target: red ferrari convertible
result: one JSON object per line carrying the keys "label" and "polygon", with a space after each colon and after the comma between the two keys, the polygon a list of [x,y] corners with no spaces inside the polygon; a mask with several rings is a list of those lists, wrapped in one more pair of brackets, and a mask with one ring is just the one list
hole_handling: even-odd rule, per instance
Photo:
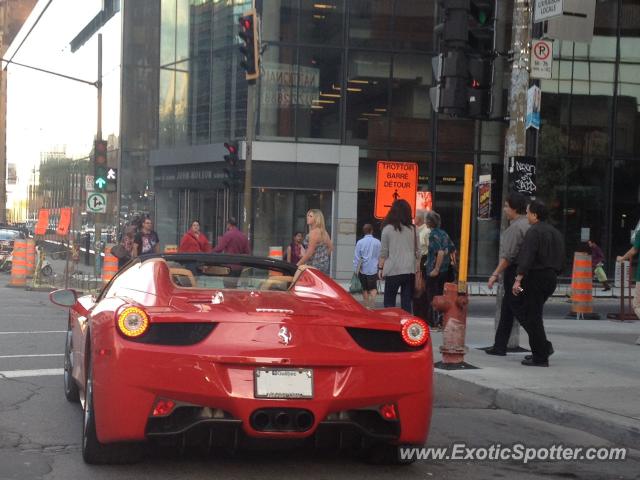
{"label": "red ferrari convertible", "polygon": [[367,310],[339,285],[316,269],[296,266],[276,260],[244,256],[190,254],[142,256],[128,263],[97,296],[78,296],[74,290],[60,290],[50,293],[52,303],[70,308],[64,366],[64,384],[66,399],[82,402],[83,412],[82,456],[87,463],[119,463],[135,461],[143,441],[172,437],[184,444],[196,443],[210,448],[234,448],[251,438],[272,441],[297,439],[321,447],[356,448],[378,459],[397,460],[397,445],[423,445],[428,434],[432,408],[432,348],[427,325],[400,309]]}

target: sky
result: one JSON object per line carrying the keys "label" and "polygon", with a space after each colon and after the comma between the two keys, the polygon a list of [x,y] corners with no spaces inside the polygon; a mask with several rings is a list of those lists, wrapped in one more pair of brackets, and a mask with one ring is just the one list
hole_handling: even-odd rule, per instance
{"label": "sky", "polygon": [[[34,166],[39,165],[42,152],[63,151],[71,158],[83,158],[90,154],[97,127],[97,89],[93,86],[14,65],[3,63],[7,72],[7,162],[17,164],[18,182],[9,201],[25,196]],[[101,9],[103,0],[53,0],[38,23],[12,59],[17,62],[94,82],[97,78],[97,34],[72,54],[69,43]],[[119,133],[120,41],[120,15],[116,14],[100,31],[103,35],[103,138]],[[40,0],[5,56],[10,59],[29,27],[49,0]]]}

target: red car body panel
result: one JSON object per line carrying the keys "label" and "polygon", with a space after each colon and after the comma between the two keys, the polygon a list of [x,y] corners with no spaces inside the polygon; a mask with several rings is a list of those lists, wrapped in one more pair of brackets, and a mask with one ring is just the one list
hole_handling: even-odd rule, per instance
{"label": "red car body panel", "polygon": [[[433,363],[430,338],[423,349],[407,352],[373,352],[360,348],[344,327],[400,331],[401,322],[412,317],[401,309],[367,310],[339,285],[315,269],[307,269],[299,273],[294,285],[287,291],[222,290],[223,301],[213,302],[211,289],[181,288],[173,284],[166,261],[152,258],[131,267],[114,278],[97,303],[90,297],[81,297],[78,303],[91,314],[82,316],[79,308],[73,308],[70,319],[73,330],[74,360],[73,375],[82,390],[86,375],[86,349],[91,348],[95,418],[98,441],[105,443],[145,439],[145,428],[158,398],[222,409],[242,421],[242,428],[248,436],[268,438],[300,438],[313,435],[317,425],[330,413],[390,403],[396,404],[401,426],[398,444],[422,444],[426,440],[431,420]],[[199,322],[216,324],[212,333],[198,343],[181,347],[133,342],[120,334],[116,326],[117,316],[123,306],[138,305],[148,313],[151,323]],[[254,369],[261,366],[313,368],[313,399],[263,399],[254,397]],[[313,428],[304,432],[260,432],[252,428],[248,418],[257,408],[282,407],[308,409],[315,417]],[[279,341],[278,330],[285,325],[293,335],[288,346]]]}

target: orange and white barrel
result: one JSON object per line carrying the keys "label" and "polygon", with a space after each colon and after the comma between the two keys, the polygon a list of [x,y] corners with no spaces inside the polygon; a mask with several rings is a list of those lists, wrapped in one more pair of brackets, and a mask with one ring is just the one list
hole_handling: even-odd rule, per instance
{"label": "orange and white barrel", "polygon": [[27,245],[26,240],[20,239],[21,240],[16,239],[14,242],[11,276],[9,286],[16,287],[26,287],[27,267],[26,251]]}
{"label": "orange and white barrel", "polygon": [[571,289],[571,312],[576,314],[579,318],[587,314],[593,313],[592,278],[592,260],[590,254],[581,252],[575,252],[573,265]]}
{"label": "orange and white barrel", "polygon": [[108,244],[105,248],[103,263],[102,272],[102,280],[105,284],[109,282],[115,275],[118,271],[118,258],[111,254],[111,250],[114,244]]}

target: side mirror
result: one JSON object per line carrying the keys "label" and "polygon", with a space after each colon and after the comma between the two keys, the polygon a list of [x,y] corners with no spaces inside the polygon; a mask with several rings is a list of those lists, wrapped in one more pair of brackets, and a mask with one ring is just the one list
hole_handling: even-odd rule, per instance
{"label": "side mirror", "polygon": [[56,290],[50,293],[49,296],[51,302],[59,306],[66,307],[73,307],[77,302],[78,296],[76,291],[72,289],[59,289],[61,290]]}

